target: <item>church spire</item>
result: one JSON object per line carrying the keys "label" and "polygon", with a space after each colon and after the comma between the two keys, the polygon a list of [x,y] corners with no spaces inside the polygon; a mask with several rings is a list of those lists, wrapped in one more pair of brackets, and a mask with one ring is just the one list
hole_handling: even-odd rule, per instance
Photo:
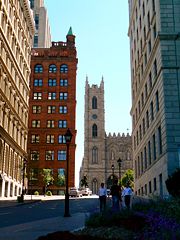
{"label": "church spire", "polygon": [[67,36],[72,35],[73,35],[72,28],[71,26],[70,26]]}

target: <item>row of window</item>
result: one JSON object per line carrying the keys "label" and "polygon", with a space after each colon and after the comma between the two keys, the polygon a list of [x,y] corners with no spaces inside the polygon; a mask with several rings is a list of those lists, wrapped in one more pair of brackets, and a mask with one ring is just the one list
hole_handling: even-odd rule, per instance
{"label": "row of window", "polygon": [[139,154],[136,160],[135,161],[135,177],[137,178],[142,175],[151,164],[157,159],[157,154],[159,157],[162,153],[163,149],[162,142],[162,138],[161,127],[160,125],[157,129],[156,133],[153,134],[151,139],[148,142],[146,146],[144,146],[144,148]]}
{"label": "row of window", "polygon": [[[34,92],[33,95],[33,100],[41,100],[43,99],[42,94],[42,92]],[[57,96],[57,93],[55,92],[48,92],[48,94],[47,99],[50,100],[56,100]],[[67,100],[68,96],[68,93],[66,92],[60,92],[59,95],[59,100]]]}
{"label": "row of window", "polygon": [[[150,121],[153,122],[155,118],[155,112],[156,109],[156,114],[158,113],[160,108],[159,103],[159,95],[158,90],[155,95],[155,106],[153,100],[150,103],[150,109],[146,111],[145,116],[142,120],[142,123],[140,123],[139,128],[136,132],[136,136],[134,136],[134,150],[136,149],[136,145],[137,147],[141,141],[146,133],[146,128],[147,130],[150,126]],[[133,114],[133,128],[135,125],[135,117],[137,122],[138,114],[139,111],[139,114],[140,116],[141,108],[139,103],[139,109],[138,112],[137,113],[137,109],[136,107],[136,112],[134,116]],[[155,110],[153,109],[155,108]]]}
{"label": "row of window", "polygon": [[[34,180],[38,180],[38,176],[39,177],[42,175],[41,170],[42,169],[36,168],[31,168],[30,171],[31,175],[30,173],[30,179],[28,180],[32,181]],[[64,168],[61,168],[57,169],[57,176],[57,177],[61,176],[61,177],[65,178],[65,170]],[[54,176],[54,169],[48,169],[51,170],[51,173],[55,178],[56,176]]]}
{"label": "row of window", "polygon": [[[58,128],[67,128],[67,120],[58,120]],[[32,125],[31,123],[32,128],[40,128],[41,126],[41,121],[39,120],[32,120]],[[49,128],[55,128],[55,121],[53,120],[47,120],[47,122],[46,127]]]}
{"label": "row of window", "polygon": [[[55,135],[53,134],[49,134],[47,135],[46,136],[46,143],[49,144],[55,143]],[[38,134],[32,134],[31,137],[31,143],[40,143],[40,135]],[[65,144],[66,142],[64,135],[58,135],[58,143],[61,144]]]}
{"label": "row of window", "polygon": [[[43,80],[41,79],[34,79],[33,85],[36,87],[42,87],[43,85]],[[51,87],[56,86],[58,85],[57,83],[57,79],[48,79],[48,86]],[[60,86],[66,86],[64,87],[68,86],[68,79],[60,79],[59,83],[59,87]]]}
{"label": "row of window", "polygon": [[[35,114],[40,114],[42,110],[42,106],[37,105],[33,105],[32,108],[32,113]],[[56,106],[52,105],[48,106],[47,107],[47,113],[50,114],[56,113]],[[59,113],[61,113],[65,114],[69,111],[68,110],[67,106],[58,106],[57,108],[59,109]]]}
{"label": "row of window", "polygon": [[[40,64],[36,64],[34,67],[34,73],[43,73],[44,70],[42,65]],[[57,66],[55,64],[51,64],[50,66],[49,64],[49,70],[48,68],[49,73],[56,73],[57,71]],[[60,67],[60,73],[68,73],[68,65],[66,64],[62,64]]]}
{"label": "row of window", "polygon": [[[48,149],[45,153],[45,160],[50,161],[56,160],[55,159],[55,151],[49,150]],[[62,161],[66,160],[66,150],[58,150],[57,153],[57,159],[58,161]],[[40,155],[39,151],[31,151],[31,160],[36,161],[38,161],[40,159]]]}

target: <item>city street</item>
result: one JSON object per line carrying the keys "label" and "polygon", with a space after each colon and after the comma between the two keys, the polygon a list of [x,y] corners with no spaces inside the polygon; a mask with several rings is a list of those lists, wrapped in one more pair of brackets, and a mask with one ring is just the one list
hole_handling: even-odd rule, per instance
{"label": "city street", "polygon": [[64,218],[64,199],[59,199],[51,200],[50,196],[49,200],[25,201],[25,203],[10,202],[0,201],[0,219],[1,217],[0,226],[0,240],[16,239],[21,240],[25,239],[28,240],[35,240],[38,236],[45,235],[48,233],[57,231],[62,230],[73,230],[84,226],[85,219],[90,212],[98,211],[99,207],[99,201],[97,196],[92,197],[74,198],[70,198],[70,211],[71,217],[67,218]]}

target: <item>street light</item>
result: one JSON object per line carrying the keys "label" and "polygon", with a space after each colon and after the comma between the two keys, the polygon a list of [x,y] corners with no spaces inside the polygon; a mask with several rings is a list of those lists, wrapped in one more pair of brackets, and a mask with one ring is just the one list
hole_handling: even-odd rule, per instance
{"label": "street light", "polygon": [[67,152],[66,165],[67,163],[66,170],[66,185],[65,200],[65,210],[64,217],[70,217],[69,208],[69,193],[68,188],[69,168],[69,146],[71,142],[72,136],[73,136],[69,128],[68,128],[64,136],[65,138],[67,148]]}
{"label": "street light", "polygon": [[25,175],[27,163],[27,159],[25,157],[23,160],[23,169],[22,167],[23,175],[23,180],[22,178],[23,181],[22,186],[21,201],[23,202],[24,201],[25,187]]}
{"label": "street light", "polygon": [[114,183],[114,168],[115,168],[113,163],[111,167],[112,171],[113,179],[113,185]]}
{"label": "street light", "polygon": [[117,161],[119,168],[119,181],[121,178],[121,166],[122,160],[119,158]]}

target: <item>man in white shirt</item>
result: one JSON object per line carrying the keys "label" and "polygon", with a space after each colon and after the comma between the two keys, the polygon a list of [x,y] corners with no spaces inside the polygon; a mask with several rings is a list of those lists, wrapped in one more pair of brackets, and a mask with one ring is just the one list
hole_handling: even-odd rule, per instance
{"label": "man in white shirt", "polygon": [[128,185],[127,185],[122,192],[122,197],[124,197],[125,204],[128,209],[130,208],[130,203],[132,194],[132,190],[130,186]]}
{"label": "man in white shirt", "polygon": [[107,191],[106,186],[105,188],[104,183],[101,183],[101,187],[99,189],[99,193],[100,207],[100,212],[105,211],[106,207],[106,203]]}

